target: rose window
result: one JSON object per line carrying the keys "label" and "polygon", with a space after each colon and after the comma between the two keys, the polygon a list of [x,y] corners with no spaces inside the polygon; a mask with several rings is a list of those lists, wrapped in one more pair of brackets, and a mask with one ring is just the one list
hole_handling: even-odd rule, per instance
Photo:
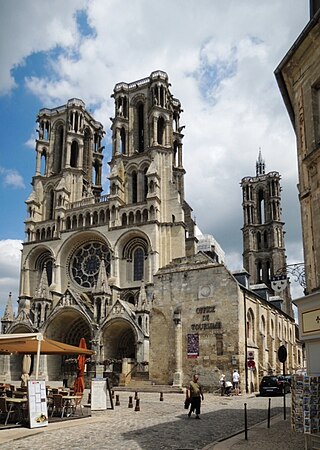
{"label": "rose window", "polygon": [[110,251],[108,247],[100,242],[88,242],[77,249],[71,258],[70,271],[71,276],[74,281],[83,288],[92,288],[95,286],[98,276],[101,261],[105,260],[106,273],[110,274]]}

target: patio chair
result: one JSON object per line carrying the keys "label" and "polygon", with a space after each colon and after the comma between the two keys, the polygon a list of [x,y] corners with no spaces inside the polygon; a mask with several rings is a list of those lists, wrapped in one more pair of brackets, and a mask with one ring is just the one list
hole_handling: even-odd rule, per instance
{"label": "patio chair", "polygon": [[81,398],[75,398],[74,401],[72,408],[73,408],[73,413],[74,415],[78,407],[80,409],[81,413],[82,416],[83,414],[83,405],[81,404],[83,396],[83,394],[82,393]]}
{"label": "patio chair", "polygon": [[54,412],[61,413],[61,418],[63,417],[65,408],[65,407],[62,394],[53,394],[53,403],[51,417],[54,415]]}
{"label": "patio chair", "polygon": [[11,414],[14,414],[14,411],[10,408],[8,409],[7,403],[5,397],[0,397],[0,407],[1,415],[4,419],[5,416],[5,425],[7,425],[8,420]]}

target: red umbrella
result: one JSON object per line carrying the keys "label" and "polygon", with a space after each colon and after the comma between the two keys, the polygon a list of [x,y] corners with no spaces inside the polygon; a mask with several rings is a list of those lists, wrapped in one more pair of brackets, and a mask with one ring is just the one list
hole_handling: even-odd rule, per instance
{"label": "red umbrella", "polygon": [[[74,394],[77,395],[82,395],[85,388],[84,381],[84,374],[86,359],[86,355],[83,355],[79,354],[77,358],[77,376],[75,380],[74,387]],[[79,347],[85,349],[87,348],[85,338],[81,338],[80,340]]]}

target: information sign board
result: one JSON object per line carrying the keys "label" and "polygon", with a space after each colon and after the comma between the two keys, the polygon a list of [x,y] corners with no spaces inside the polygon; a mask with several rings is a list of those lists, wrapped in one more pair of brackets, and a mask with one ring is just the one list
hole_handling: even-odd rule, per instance
{"label": "information sign board", "polygon": [[48,425],[48,420],[47,401],[46,392],[45,381],[28,381],[28,394],[29,416],[30,428],[43,427]]}
{"label": "information sign board", "polygon": [[106,378],[102,379],[98,378],[100,379],[93,379],[91,382],[91,410],[106,410],[107,408],[107,387]]}

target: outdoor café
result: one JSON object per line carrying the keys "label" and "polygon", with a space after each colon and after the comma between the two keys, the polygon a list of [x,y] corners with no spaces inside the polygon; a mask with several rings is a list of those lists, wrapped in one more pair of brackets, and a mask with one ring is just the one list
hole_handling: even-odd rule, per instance
{"label": "outdoor caf\u00e9", "polygon": [[[21,371],[21,385],[17,386],[9,382],[0,384],[0,428],[12,424],[29,426],[32,428],[46,426],[51,418],[72,418],[79,414],[83,414],[82,404],[84,389],[84,375],[86,358],[96,353],[86,348],[86,341],[82,338],[79,343],[79,347],[74,346],[47,338],[41,333],[23,333],[21,334],[0,334],[0,355],[11,355],[18,354],[23,355]],[[68,388],[61,383],[61,386],[47,386],[44,380],[39,380],[39,363],[41,354],[52,355],[77,355],[77,374],[73,386]],[[32,362],[35,357],[35,377],[30,377]]]}

